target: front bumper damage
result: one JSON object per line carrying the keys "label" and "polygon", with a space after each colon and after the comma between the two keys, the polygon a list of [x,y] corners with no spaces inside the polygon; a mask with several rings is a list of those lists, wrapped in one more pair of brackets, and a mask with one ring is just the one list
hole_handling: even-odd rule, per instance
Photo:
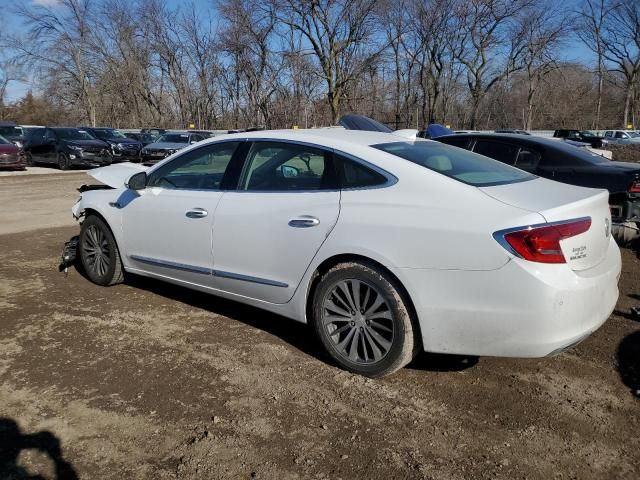
{"label": "front bumper damage", "polygon": [[59,267],[58,266],[59,272],[63,272],[67,275],[68,268],[76,264],[77,254],[79,239],[78,235],[71,237],[69,241],[65,242],[62,252]]}

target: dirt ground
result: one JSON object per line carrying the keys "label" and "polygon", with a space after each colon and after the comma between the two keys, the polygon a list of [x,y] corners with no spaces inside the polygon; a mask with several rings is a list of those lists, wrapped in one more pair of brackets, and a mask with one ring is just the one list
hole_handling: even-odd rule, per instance
{"label": "dirt ground", "polygon": [[640,401],[634,392],[640,389],[640,325],[627,313],[631,305],[640,304],[640,261],[634,252],[625,249],[621,293],[616,312],[598,332],[574,349],[553,358],[527,360],[421,355],[412,365],[390,377],[375,381],[352,375],[327,364],[306,326],[252,308],[142,278],[129,278],[125,284],[109,288],[97,287],[72,270],[66,278],[56,270],[62,243],[75,233],[69,210],[77,195],[73,189],[88,179],[83,173],[0,178],[0,368],[0,471],[5,478],[26,478],[26,472],[55,478],[126,479],[328,478],[527,479],[640,479]]}

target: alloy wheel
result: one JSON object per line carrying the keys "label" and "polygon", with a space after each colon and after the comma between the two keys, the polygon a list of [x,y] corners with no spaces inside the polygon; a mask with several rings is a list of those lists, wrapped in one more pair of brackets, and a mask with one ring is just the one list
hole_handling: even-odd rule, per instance
{"label": "alloy wheel", "polygon": [[84,240],[82,247],[85,260],[85,266],[91,270],[97,276],[102,277],[107,273],[111,264],[111,258],[108,241],[104,233],[100,229],[93,225],[86,228]]}
{"label": "alloy wheel", "polygon": [[395,328],[391,309],[386,299],[377,289],[368,283],[354,279],[340,280],[329,291],[322,304],[322,326],[331,342],[334,349],[341,357],[350,362],[360,364],[369,364],[379,362],[387,355],[392,346],[395,334]]}

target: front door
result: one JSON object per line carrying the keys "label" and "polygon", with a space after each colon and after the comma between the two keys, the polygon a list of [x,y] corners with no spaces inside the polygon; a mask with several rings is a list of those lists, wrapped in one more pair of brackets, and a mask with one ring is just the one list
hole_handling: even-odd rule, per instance
{"label": "front door", "polygon": [[240,177],[238,189],[224,194],[217,208],[213,229],[215,287],[221,290],[274,303],[285,303],[291,299],[311,261],[337,222],[339,211],[340,195],[331,153],[300,144],[269,141],[256,141],[251,146]]}
{"label": "front door", "polygon": [[137,192],[138,196],[118,207],[123,209],[123,235],[128,263],[137,270],[210,287],[212,283],[213,254],[212,249],[212,225],[215,212],[223,193],[221,186],[227,168],[239,143],[234,141],[207,145],[185,153],[149,173],[147,187]]}

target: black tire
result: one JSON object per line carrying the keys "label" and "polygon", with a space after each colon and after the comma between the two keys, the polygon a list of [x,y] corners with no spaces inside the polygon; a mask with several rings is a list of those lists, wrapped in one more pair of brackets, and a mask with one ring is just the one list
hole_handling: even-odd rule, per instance
{"label": "black tire", "polygon": [[[376,266],[363,263],[350,262],[336,265],[318,279],[312,298],[311,321],[314,331],[325,350],[334,362],[342,368],[351,372],[374,378],[388,375],[402,368],[412,360],[419,351],[420,343],[417,327],[402,290],[395,280]],[[353,309],[349,313],[344,306],[359,304],[360,308]],[[373,294],[380,296],[385,305],[374,307],[378,300]],[[333,306],[338,306],[342,313],[336,313]]]}
{"label": "black tire", "polygon": [[57,164],[60,170],[67,170],[71,167],[70,160],[67,154],[60,152],[62,153],[58,153],[57,160]]}
{"label": "black tire", "polygon": [[[124,272],[118,247],[114,238],[109,228],[103,220],[97,216],[91,214],[83,222],[81,228],[78,247],[82,267],[88,278],[93,282],[102,286],[111,286],[122,282],[124,278]],[[92,253],[97,251],[96,245],[100,245],[100,254]]]}

